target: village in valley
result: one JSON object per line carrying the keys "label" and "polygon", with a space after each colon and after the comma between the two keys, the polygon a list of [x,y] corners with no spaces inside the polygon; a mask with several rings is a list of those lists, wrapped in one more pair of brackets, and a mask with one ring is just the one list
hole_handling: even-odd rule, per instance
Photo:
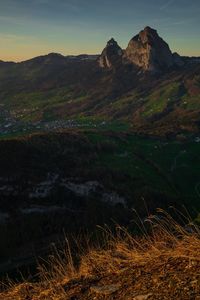
{"label": "village in valley", "polygon": [[[26,121],[22,121],[21,118],[28,112],[25,110],[17,112],[15,111],[10,111],[4,108],[3,104],[0,104],[0,137],[9,134],[13,134],[22,132],[23,133],[27,133],[41,131],[52,131],[62,129],[74,128],[85,127],[95,128],[97,125],[96,123],[92,121],[84,122],[84,124],[81,122],[77,122],[79,121],[71,119],[63,120],[65,119],[47,121],[43,120],[34,122]],[[97,126],[101,126],[104,127],[107,123],[103,121]]]}

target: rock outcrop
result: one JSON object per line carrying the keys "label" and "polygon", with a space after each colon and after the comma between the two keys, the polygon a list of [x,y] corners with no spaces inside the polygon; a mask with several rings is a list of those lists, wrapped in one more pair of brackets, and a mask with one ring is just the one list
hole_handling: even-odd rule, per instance
{"label": "rock outcrop", "polygon": [[131,64],[142,69],[145,71],[153,72],[153,73],[166,71],[173,67],[179,67],[184,65],[184,60],[176,53],[172,53],[168,45],[158,34],[156,30],[148,26],[138,34],[131,39],[126,50],[122,50],[114,39],[110,40],[100,56],[98,60],[100,67],[110,69],[118,66],[122,66],[127,64]]}
{"label": "rock outcrop", "polygon": [[158,34],[156,30],[149,27],[144,28],[139,34],[132,38],[128,45],[127,49],[125,51],[124,55],[124,59],[131,63],[132,63],[140,67],[146,71],[156,72],[168,69],[174,65],[178,57],[174,57],[168,45]]}
{"label": "rock outcrop", "polygon": [[111,68],[116,67],[122,63],[123,50],[120,47],[116,41],[112,38],[113,39],[109,40],[106,46],[103,51],[98,60],[100,67],[105,68]]}

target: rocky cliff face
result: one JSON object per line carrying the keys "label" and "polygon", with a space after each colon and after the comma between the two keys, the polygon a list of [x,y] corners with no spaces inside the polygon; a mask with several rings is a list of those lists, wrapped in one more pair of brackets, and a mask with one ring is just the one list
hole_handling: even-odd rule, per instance
{"label": "rocky cliff face", "polygon": [[154,72],[170,68],[174,65],[174,60],[173,55],[167,43],[158,35],[157,31],[149,27],[144,28],[139,34],[132,38],[128,45],[127,49],[125,51],[124,58],[130,62],[140,67],[145,70]]}
{"label": "rocky cliff face", "polygon": [[100,67],[105,68],[112,68],[120,65],[127,64],[132,64],[143,69],[144,71],[157,72],[161,72],[169,69],[176,66],[182,66],[184,63],[182,58],[176,53],[172,53],[168,45],[158,34],[156,30],[149,27],[145,27],[145,29],[131,39],[126,50],[122,50],[114,39],[110,40],[98,60]]}
{"label": "rocky cliff face", "polygon": [[100,67],[105,68],[111,68],[116,66],[122,63],[122,59],[123,51],[119,46],[117,42],[112,38],[112,39],[108,41],[107,45],[104,49],[98,60]]}

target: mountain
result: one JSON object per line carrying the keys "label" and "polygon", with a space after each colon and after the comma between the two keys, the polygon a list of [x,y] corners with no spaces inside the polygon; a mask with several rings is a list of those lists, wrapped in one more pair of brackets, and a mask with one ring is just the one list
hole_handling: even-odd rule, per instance
{"label": "mountain", "polygon": [[173,55],[167,43],[163,39],[159,37],[157,31],[149,27],[145,27],[145,29],[131,39],[126,50],[125,51],[124,58],[130,62],[140,67],[146,71],[156,72],[163,71],[178,65],[179,66],[183,65],[184,63],[178,55]]}
{"label": "mountain", "polygon": [[100,67],[105,68],[111,68],[126,64],[132,64],[140,68],[144,71],[154,72],[153,73],[166,71],[174,67],[179,67],[184,65],[184,60],[176,53],[172,53],[168,45],[158,34],[156,30],[148,26],[138,34],[131,39],[126,49],[122,50],[117,43],[113,38],[108,42],[99,59],[99,63]]}
{"label": "mountain", "polygon": [[113,122],[117,121],[126,123],[132,126],[132,130],[141,133],[157,135],[167,135],[191,132],[196,134],[199,130],[200,94],[200,58],[180,57],[177,53],[172,53],[168,45],[158,34],[156,30],[147,27],[131,39],[127,48],[123,50],[113,38],[109,40],[101,55],[94,55],[64,56],[54,53],[38,57],[19,63],[0,63],[0,102],[6,113],[10,113],[11,118],[18,122],[33,122],[50,121],[64,119],[73,119],[77,120],[81,118]]}
{"label": "mountain", "polygon": [[98,60],[100,67],[105,68],[111,68],[116,66],[122,63],[122,56],[123,52],[116,41],[112,38],[112,39],[108,41],[107,45],[100,56]]}

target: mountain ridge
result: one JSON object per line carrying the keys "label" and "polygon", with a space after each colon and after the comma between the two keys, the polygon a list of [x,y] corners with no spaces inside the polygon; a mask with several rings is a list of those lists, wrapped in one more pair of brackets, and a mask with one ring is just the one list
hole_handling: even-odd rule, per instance
{"label": "mountain ridge", "polygon": [[[66,55],[59,53],[50,52],[50,53],[45,54],[41,55],[31,58],[27,59],[17,62],[11,60],[7,61],[1,60],[0,58],[0,63],[13,63],[18,64],[29,61],[35,58],[39,57],[43,57],[51,55],[55,55],[66,58],[77,58],[83,56],[85,56],[97,58],[102,55],[100,54],[93,54],[81,53],[76,55],[70,54],[72,55]],[[129,42],[137,38],[135,37],[141,36],[143,32],[153,32],[153,31],[157,33],[157,30],[154,29],[149,26],[147,26],[137,34],[133,36],[133,37]],[[200,55],[198,56],[178,55],[180,56],[184,59],[192,59],[196,60],[200,59]],[[124,48],[124,49],[119,46],[122,51],[124,51],[128,48]],[[114,39],[115,38],[111,38],[107,43],[109,43],[112,39],[117,43]],[[165,41],[161,38],[163,41],[164,42],[168,45]],[[175,51],[173,54],[177,54]]]}

